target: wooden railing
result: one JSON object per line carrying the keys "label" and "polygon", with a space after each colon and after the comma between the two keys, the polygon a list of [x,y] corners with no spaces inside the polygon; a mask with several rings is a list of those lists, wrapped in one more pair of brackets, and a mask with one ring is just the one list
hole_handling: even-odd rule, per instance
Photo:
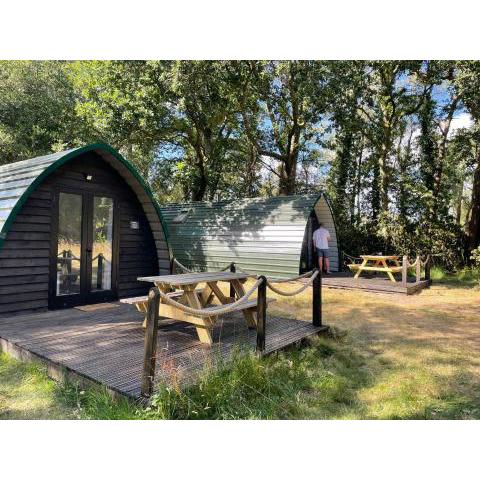
{"label": "wooden railing", "polygon": [[416,284],[422,280],[422,266],[424,273],[423,280],[430,281],[431,255],[426,255],[423,261],[421,256],[417,254],[415,261],[413,262],[410,261],[408,256],[404,255],[402,258],[402,284],[406,286],[408,281],[408,271],[414,268],[415,270],[415,278]]}

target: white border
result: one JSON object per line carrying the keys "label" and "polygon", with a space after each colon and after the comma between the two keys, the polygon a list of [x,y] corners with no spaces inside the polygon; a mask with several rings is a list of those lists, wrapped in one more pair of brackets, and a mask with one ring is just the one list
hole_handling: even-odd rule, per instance
{"label": "white border", "polygon": [[224,0],[178,0],[169,2],[157,0],[85,0],[74,2],[62,0],[16,0],[2,3],[0,18],[0,58],[9,59],[210,59],[349,59],[353,58],[388,59],[451,59],[480,58],[480,43],[478,39],[478,2],[463,0],[335,0],[248,0],[228,2]]}

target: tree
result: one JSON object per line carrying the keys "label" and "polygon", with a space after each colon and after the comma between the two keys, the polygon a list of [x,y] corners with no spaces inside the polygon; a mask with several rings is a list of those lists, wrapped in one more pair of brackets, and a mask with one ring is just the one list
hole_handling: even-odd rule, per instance
{"label": "tree", "polygon": [[80,61],[69,64],[70,78],[77,92],[76,110],[90,132],[89,141],[106,141],[124,154],[148,177],[155,157],[155,151],[171,121],[165,98],[165,93],[155,76],[161,75],[159,68],[151,69],[146,61]]}
{"label": "tree", "polygon": [[[246,136],[258,153],[263,165],[279,178],[279,194],[283,195],[294,194],[296,190],[297,171],[301,152],[307,159],[320,142],[322,131],[320,124],[326,101],[326,63],[305,61],[246,61],[242,62],[230,62],[229,69],[238,89],[237,104],[242,120],[242,128]],[[278,168],[272,167],[272,161],[278,164]]]}
{"label": "tree", "polygon": [[78,145],[83,137],[82,126],[75,113],[75,93],[66,73],[64,62],[39,61],[0,61],[0,163],[7,163]]}
{"label": "tree", "polygon": [[369,140],[372,150],[372,158],[374,162],[371,198],[372,215],[375,220],[381,214],[387,214],[389,205],[389,194],[391,175],[391,157],[395,139],[401,120],[417,112],[422,103],[425,90],[418,92],[413,79],[423,66],[421,61],[376,61],[368,63],[366,74],[368,75],[367,88],[359,107],[366,125],[365,134]]}
{"label": "tree", "polygon": [[346,62],[334,62],[329,65],[329,81],[331,92],[331,99],[330,104],[332,124],[335,133],[332,140],[328,146],[336,152],[329,174],[330,192],[336,216],[340,223],[359,223],[360,217],[359,199],[361,188],[362,166],[365,141],[363,131],[365,127],[359,113],[358,107],[365,87],[365,62],[350,61]]}
{"label": "tree", "polygon": [[[457,63],[457,74],[455,79],[455,83],[460,98],[474,120],[476,130],[480,127],[480,62],[476,61],[462,61]],[[470,218],[467,231],[468,239],[468,246],[470,250],[475,249],[480,243],[480,149],[477,145],[477,153],[473,175]]]}
{"label": "tree", "polygon": [[[82,96],[77,110],[89,123],[93,129],[120,149],[126,149],[127,155],[138,163],[147,158],[148,162],[143,169],[145,174],[155,171],[170,171],[182,182],[185,195],[193,200],[201,200],[207,195],[212,198],[215,193],[234,142],[235,117],[231,99],[232,93],[226,78],[225,62],[195,61],[137,61],[113,62],[77,62],[73,68],[73,79]],[[160,167],[154,167],[153,163],[166,163]]]}

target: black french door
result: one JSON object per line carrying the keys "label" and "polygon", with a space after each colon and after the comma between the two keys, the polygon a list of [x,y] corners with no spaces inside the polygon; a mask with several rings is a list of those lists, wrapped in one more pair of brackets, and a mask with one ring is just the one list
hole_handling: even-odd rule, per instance
{"label": "black french door", "polygon": [[52,237],[49,300],[49,308],[60,308],[112,300],[117,298],[118,238],[117,203],[113,197],[94,193],[62,189],[56,192],[55,199],[54,231]]}

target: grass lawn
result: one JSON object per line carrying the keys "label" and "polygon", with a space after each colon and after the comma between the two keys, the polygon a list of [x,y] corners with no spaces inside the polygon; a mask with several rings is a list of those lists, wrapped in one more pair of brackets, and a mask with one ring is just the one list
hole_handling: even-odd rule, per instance
{"label": "grass lawn", "polygon": [[[82,390],[73,385],[58,385],[47,378],[42,367],[15,361],[4,355],[0,356],[0,418],[226,418],[371,419],[480,419],[480,290],[470,282],[440,280],[430,289],[413,296],[365,293],[357,291],[324,290],[324,321],[333,327],[332,337],[313,340],[307,348],[289,351],[260,360],[251,355],[238,354],[235,361],[214,373],[206,372],[197,386],[183,390],[162,388],[148,409],[126,402],[115,402],[100,388]],[[297,297],[287,297],[272,305],[271,310],[297,318],[310,316],[310,293]]]}

